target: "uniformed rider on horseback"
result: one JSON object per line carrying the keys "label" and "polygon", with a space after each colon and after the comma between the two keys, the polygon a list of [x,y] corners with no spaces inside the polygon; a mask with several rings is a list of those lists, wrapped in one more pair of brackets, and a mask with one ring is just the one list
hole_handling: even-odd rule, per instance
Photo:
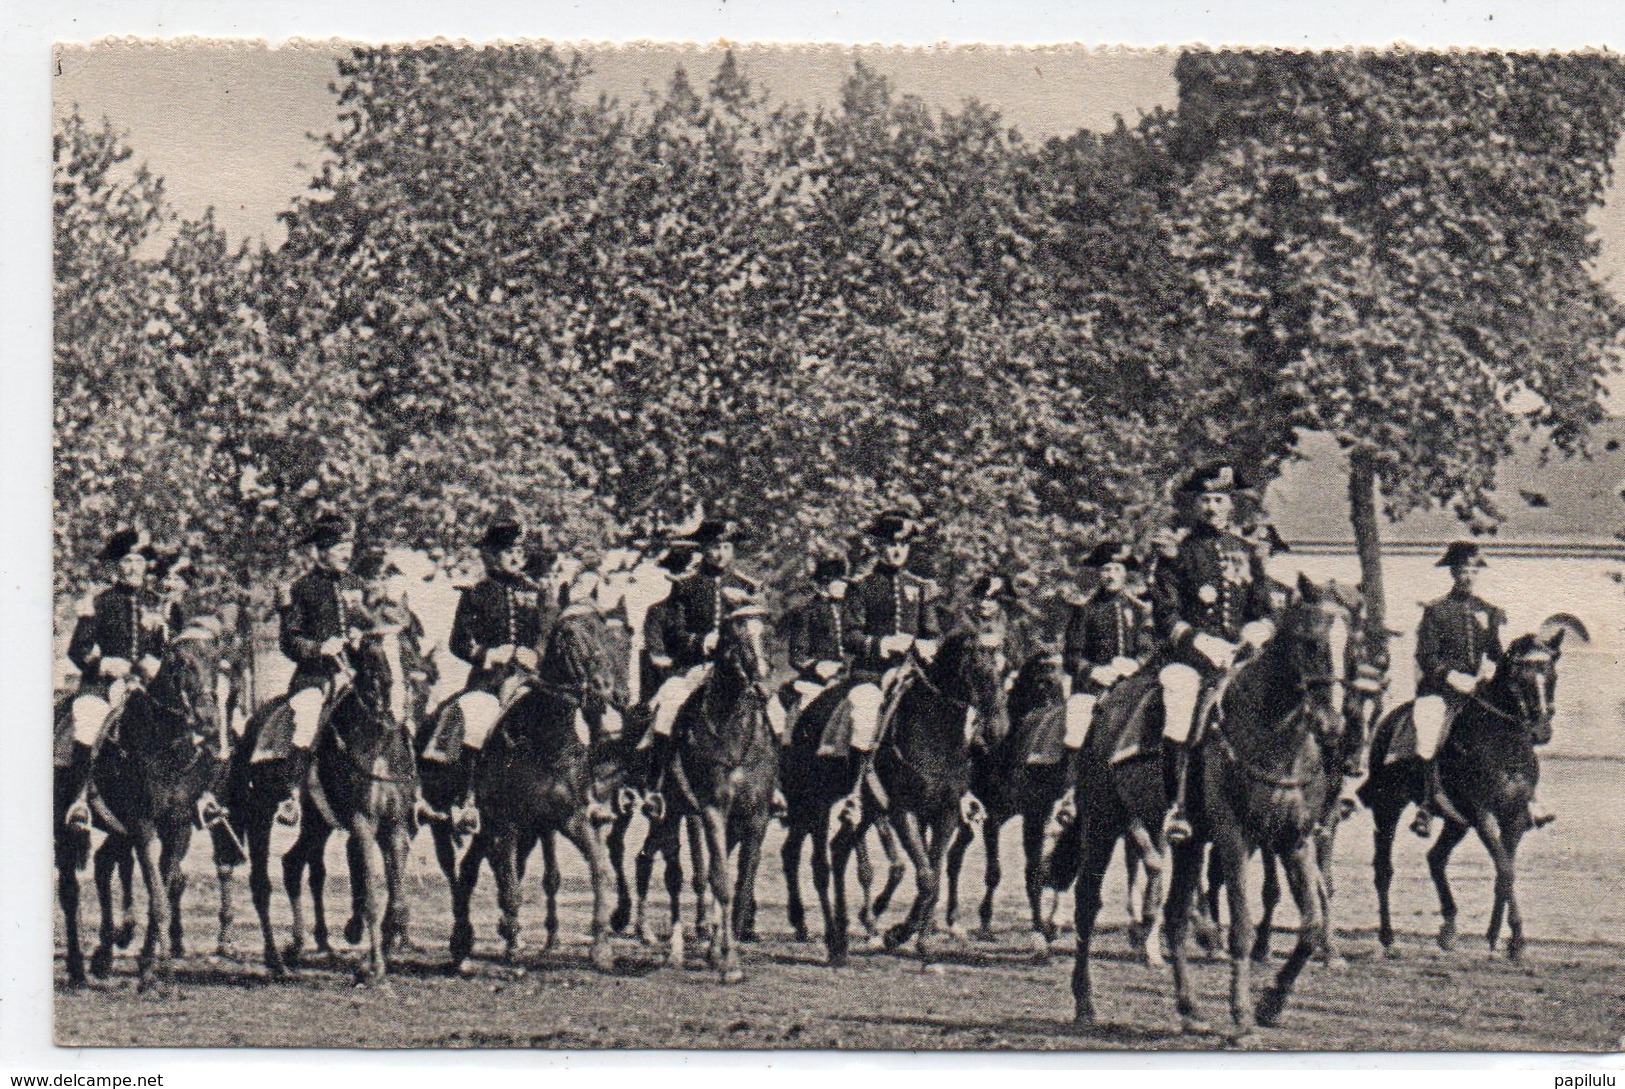
{"label": "uniformed rider on horseback", "polygon": [[[813,559],[809,574],[813,595],[786,613],[785,632],[789,664],[797,673],[780,699],[798,713],[809,705],[831,685],[839,682],[846,675],[848,653],[845,645],[846,599],[849,587],[850,568],[845,554],[831,553]],[[787,726],[782,737],[783,744],[790,745],[793,729]]]}
{"label": "uniformed rider on horseback", "polygon": [[511,512],[500,512],[488,525],[477,543],[486,576],[461,594],[447,648],[471,667],[465,690],[455,699],[463,719],[461,762],[469,783],[462,802],[453,808],[452,819],[457,830],[471,835],[479,830],[480,820],[474,794],[479,757],[505,707],[512,701],[524,677],[537,671],[544,616],[544,592],[523,573],[529,556],[524,527]]}
{"label": "uniformed rider on horseback", "polygon": [[[670,670],[650,701],[653,722],[637,746],[644,754],[641,788],[648,794],[656,794],[680,708],[709,676],[712,660],[719,643],[722,625],[731,607],[729,601],[738,595],[755,601],[761,589],[760,582],[735,568],[736,543],[743,536],[737,523],[722,517],[702,519],[691,539],[702,551],[701,565],[692,574],[674,579],[669,597],[663,602],[658,634],[659,646],[651,640],[647,650],[655,667]],[[782,707],[776,700],[768,702],[775,730],[782,731]],[[682,542],[674,542],[681,555]]]}
{"label": "uniformed rider on horseback", "polygon": [[285,589],[281,602],[279,643],[282,653],[296,664],[287,695],[294,726],[288,760],[289,795],[281,802],[275,819],[288,827],[299,824],[302,798],[325,710],[343,688],[347,651],[365,627],[364,584],[349,570],[354,556],[354,527],[344,515],[330,514],[319,517],[299,542],[313,554],[313,568]]}
{"label": "uniformed rider on horseback", "polygon": [[151,680],[158,672],[167,639],[167,626],[161,599],[147,587],[148,570],[157,555],[142,532],[126,527],[109,536],[100,558],[115,569],[115,581],[108,589],[80,601],[67,655],[80,672],[79,688],[71,705],[72,751],[68,773],[75,798],[66,809],[65,823],[72,828],[88,829],[92,821],[88,798],[94,757],[108,725],[133,690]]}
{"label": "uniformed rider on horseback", "polygon": [[[1466,540],[1451,543],[1435,566],[1449,569],[1453,585],[1449,594],[1424,605],[1416,643],[1416,698],[1413,708],[1417,755],[1423,762],[1424,776],[1423,796],[1411,828],[1419,837],[1428,837],[1435,808],[1449,807],[1439,780],[1437,760],[1455,716],[1494,675],[1503,654],[1501,630],[1506,620],[1504,611],[1474,594],[1478,574],[1486,565],[1477,545]],[[1535,796],[1529,806],[1533,827],[1541,827],[1556,818]]]}
{"label": "uniformed rider on horseback", "polygon": [[[179,548],[169,551],[158,551],[150,573],[165,621],[166,642],[172,642],[190,627],[213,636],[217,642],[225,631],[218,617],[200,610],[191,593],[196,566],[190,553],[184,549]],[[226,734],[230,727],[225,710],[230,681],[226,678],[234,663],[222,660],[221,686],[217,691],[219,728],[222,732],[216,743],[216,752],[223,765],[229,759],[229,745]],[[200,828],[209,828],[225,821],[230,816],[213,789],[205,789],[196,802],[196,822]]]}
{"label": "uniformed rider on horseback", "polygon": [[924,529],[919,521],[902,510],[886,510],[864,530],[881,552],[872,572],[851,587],[845,599],[844,638],[856,683],[847,696],[851,713],[851,751],[860,768],[852,793],[841,805],[842,820],[850,819],[860,810],[865,786],[883,807],[885,798],[875,777],[873,763],[884,708],[891,705],[893,695],[918,660],[929,661],[935,656],[942,632],[936,584],[906,569],[914,543]]}
{"label": "uniformed rider on horseback", "polygon": [[[1129,590],[1129,575],[1140,568],[1139,560],[1129,546],[1117,540],[1098,541],[1084,562],[1098,573],[1098,584],[1084,601],[1071,607],[1064,630],[1062,650],[1066,692],[1063,744],[1074,764],[1087,739],[1099,700],[1121,681],[1138,673],[1156,650],[1150,605]],[[1067,776],[1068,787],[1056,807],[1062,821],[1069,820],[1076,812],[1074,776]]]}
{"label": "uniformed rider on horseback", "polygon": [[1232,667],[1243,645],[1258,649],[1274,634],[1266,573],[1258,553],[1237,533],[1238,505],[1251,507],[1257,500],[1231,464],[1214,462],[1193,473],[1178,490],[1191,530],[1182,539],[1167,531],[1157,538],[1161,554],[1152,587],[1153,602],[1165,663],[1159,672],[1165,714],[1163,735],[1174,755],[1175,796],[1165,826],[1170,842],[1183,842],[1193,834],[1185,808],[1191,752],[1200,741],[1200,711],[1205,693]]}

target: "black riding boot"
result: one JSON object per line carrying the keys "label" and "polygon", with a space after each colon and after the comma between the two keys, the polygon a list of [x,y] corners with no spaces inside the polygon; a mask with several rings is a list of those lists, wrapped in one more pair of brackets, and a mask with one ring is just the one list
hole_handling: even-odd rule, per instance
{"label": "black riding boot", "polygon": [[313,750],[294,747],[290,749],[287,759],[288,783],[289,793],[279,806],[276,816],[277,822],[288,827],[296,827],[300,823],[304,793],[313,757]]}
{"label": "black riding boot", "polygon": [[476,797],[477,775],[479,768],[482,749],[464,744],[457,765],[464,777],[466,784],[461,802],[452,808],[451,818],[454,829],[460,834],[477,835],[481,829],[481,820]]}
{"label": "black riding boot", "polygon": [[74,741],[69,764],[65,772],[67,796],[69,800],[64,816],[64,824],[71,829],[78,831],[88,831],[92,823],[92,813],[87,799],[94,757],[94,751],[91,746]]}
{"label": "black riding boot", "polygon": [[1170,741],[1168,743],[1172,751],[1173,801],[1164,823],[1164,831],[1169,844],[1178,845],[1189,840],[1194,833],[1186,811],[1188,791],[1190,752],[1189,744]]}

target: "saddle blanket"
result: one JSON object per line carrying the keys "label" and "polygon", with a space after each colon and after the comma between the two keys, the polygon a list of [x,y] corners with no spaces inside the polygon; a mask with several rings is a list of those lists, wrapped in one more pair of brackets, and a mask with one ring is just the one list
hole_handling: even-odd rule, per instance
{"label": "saddle blanket", "polygon": [[454,698],[448,700],[433,720],[428,739],[422,750],[423,760],[441,763],[454,763],[461,755],[464,728],[463,712]]}
{"label": "saddle blanket", "polygon": [[1383,766],[1413,757],[1417,751],[1417,742],[1413,716],[1411,712],[1412,704],[1406,704],[1395,710],[1379,728],[1372,740],[1371,761],[1374,766]]}
{"label": "saddle blanket", "polygon": [[828,701],[834,701],[835,705],[827,716],[818,747],[818,756],[829,758],[844,758],[849,754],[852,731],[852,715],[850,702],[844,697],[850,686],[840,685],[826,690],[801,711],[798,721],[809,719],[809,712],[815,707],[826,705]]}
{"label": "saddle blanket", "polygon": [[1025,764],[1035,766],[1052,766],[1060,762],[1065,756],[1065,706],[1063,702],[1035,710],[1028,715],[1024,728],[1027,735],[1024,740]]}
{"label": "saddle blanket", "polygon": [[254,742],[250,763],[259,763],[286,759],[291,751],[294,724],[292,710],[285,695],[274,699],[261,710],[258,734]]}

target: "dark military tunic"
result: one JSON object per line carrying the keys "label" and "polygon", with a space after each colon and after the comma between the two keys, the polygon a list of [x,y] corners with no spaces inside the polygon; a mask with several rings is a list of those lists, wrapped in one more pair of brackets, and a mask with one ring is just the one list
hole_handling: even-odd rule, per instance
{"label": "dark military tunic", "polygon": [[1067,672],[1075,677],[1075,691],[1097,693],[1104,689],[1089,678],[1089,672],[1096,667],[1110,665],[1116,658],[1132,658],[1144,664],[1154,651],[1154,636],[1149,605],[1126,592],[1112,593],[1097,592],[1080,604],[1073,606],[1067,620],[1063,641],[1063,660]]}
{"label": "dark military tunic", "polygon": [[1481,655],[1499,663],[1503,652],[1500,631],[1505,622],[1505,612],[1474,595],[1454,592],[1425,605],[1417,636],[1417,692],[1418,696],[1441,695],[1451,700],[1459,699],[1460,695],[1446,681],[1449,671],[1477,674]]}
{"label": "dark military tunic", "polygon": [[732,588],[754,596],[761,589],[758,582],[736,570],[717,571],[707,564],[691,575],[675,582],[666,603],[668,608],[660,628],[661,644],[665,654],[673,660],[673,670],[683,672],[707,661],[704,643],[707,635],[718,630],[727,608],[723,601],[723,590]]}
{"label": "dark military tunic", "polygon": [[1272,617],[1271,606],[1263,562],[1245,540],[1232,532],[1221,533],[1203,525],[1181,541],[1176,557],[1158,562],[1153,587],[1153,607],[1157,630],[1173,658],[1209,670],[1212,665],[1190,645],[1193,636],[1201,632],[1236,644],[1243,624]]}
{"label": "dark military tunic", "polygon": [[936,584],[909,572],[880,564],[868,576],[851,586],[845,599],[844,641],[855,670],[877,677],[893,664],[880,653],[880,641],[887,636],[907,634],[926,639],[940,639],[942,625]]}
{"label": "dark military tunic", "polygon": [[101,675],[99,664],[107,658],[120,658],[129,662],[132,669],[146,656],[161,657],[167,640],[163,603],[154,593],[118,584],[96,595],[87,608],[82,607],[67,652],[69,658],[81,672],[79,694],[107,697],[113,678]]}
{"label": "dark military tunic", "polygon": [[338,664],[320,653],[321,645],[330,638],[347,638],[351,628],[364,625],[364,586],[358,578],[347,572],[342,575],[317,566],[291,585],[281,614],[280,647],[283,654],[295,662],[296,668],[289,687],[289,695],[308,688],[325,686],[338,672]]}
{"label": "dark military tunic", "polygon": [[447,649],[460,659],[471,665],[466,688],[496,694],[513,669],[512,663],[491,669],[484,663],[487,651],[502,646],[536,649],[542,642],[544,615],[542,590],[522,576],[498,571],[468,589],[460,596]]}
{"label": "dark military tunic", "polygon": [[789,663],[806,679],[823,683],[816,673],[816,664],[822,661],[845,662],[847,655],[845,643],[845,603],[821,594],[805,602],[790,611],[785,620],[785,626]]}

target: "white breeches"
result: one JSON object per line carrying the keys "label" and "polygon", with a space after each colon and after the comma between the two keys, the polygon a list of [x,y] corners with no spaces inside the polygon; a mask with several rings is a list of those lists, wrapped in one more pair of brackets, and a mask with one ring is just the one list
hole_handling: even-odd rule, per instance
{"label": "white breeches", "polygon": [[326,695],[324,689],[312,687],[303,689],[291,696],[289,700],[294,726],[291,742],[294,748],[309,751],[314,743]]}
{"label": "white breeches", "polygon": [[1436,757],[1442,738],[1447,708],[1445,698],[1437,695],[1417,696],[1413,706],[1413,716],[1416,738],[1417,756],[1430,760]]}
{"label": "white breeches", "polygon": [[651,700],[650,705],[654,712],[651,733],[665,737],[671,737],[677,716],[683,704],[700,686],[709,674],[710,667],[707,663],[690,668],[686,673],[675,674],[664,681]]}
{"label": "white breeches", "polygon": [[883,697],[881,686],[873,683],[862,683],[853,687],[848,694],[851,711],[852,726],[850,744],[853,749],[862,752],[871,752],[875,746]]}
{"label": "white breeches", "polygon": [[1092,693],[1075,692],[1067,698],[1065,708],[1064,745],[1071,750],[1080,750],[1086,740],[1092,721],[1098,697]]}
{"label": "white breeches", "polygon": [[125,689],[125,681],[120,680],[112,682],[108,699],[92,694],[80,695],[74,699],[71,706],[72,735],[74,743],[90,747],[97,743],[114,703],[122,701]]}
{"label": "white breeches", "polygon": [[492,732],[501,713],[502,704],[497,695],[481,690],[471,690],[458,697],[457,704],[463,715],[463,746],[480,751]]}
{"label": "white breeches", "polygon": [[805,708],[827,689],[828,684],[803,678],[792,681],[792,688],[800,698],[800,707]]}
{"label": "white breeches", "polygon": [[1201,676],[1194,667],[1181,663],[1171,663],[1160,669],[1159,677],[1165,709],[1163,735],[1169,741],[1182,744],[1189,740],[1194,725],[1201,685]]}

